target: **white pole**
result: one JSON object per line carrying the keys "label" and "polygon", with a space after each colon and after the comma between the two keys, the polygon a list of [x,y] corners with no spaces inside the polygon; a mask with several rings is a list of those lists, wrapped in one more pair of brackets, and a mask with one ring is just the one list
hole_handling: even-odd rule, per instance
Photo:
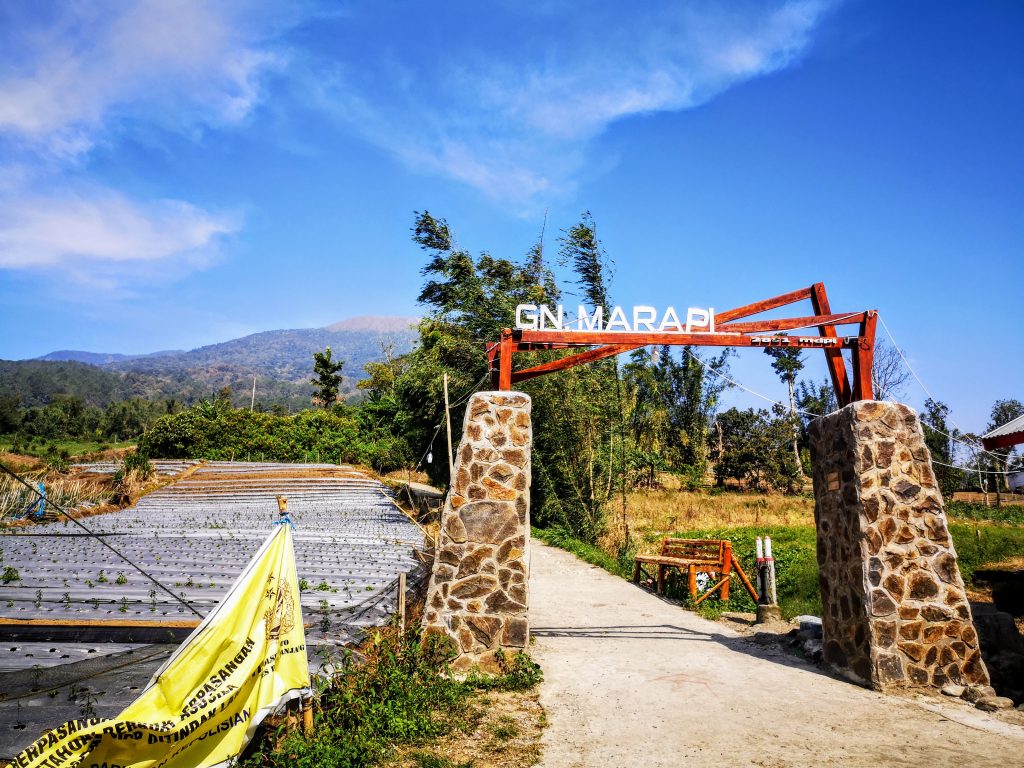
{"label": "white pole", "polygon": [[256,389],[256,377],[255,375],[253,380],[252,395],[250,409],[251,414],[254,409],[254,405]]}
{"label": "white pole", "polygon": [[770,604],[777,605],[777,596],[775,566],[772,551],[771,538],[766,536],[764,540],[766,565],[767,564],[769,587]]}

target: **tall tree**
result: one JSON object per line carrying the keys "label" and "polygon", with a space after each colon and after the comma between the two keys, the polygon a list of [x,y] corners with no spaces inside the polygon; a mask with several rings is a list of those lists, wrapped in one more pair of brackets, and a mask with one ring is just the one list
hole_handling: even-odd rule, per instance
{"label": "tall tree", "polygon": [[804,359],[801,349],[793,347],[780,347],[765,348],[764,352],[773,358],[772,367],[781,380],[787,385],[789,400],[789,415],[792,437],[792,449],[797,473],[802,477],[803,475],[799,449],[800,420],[797,416],[795,390],[797,376],[804,366]]}
{"label": "tall tree", "polygon": [[905,386],[912,376],[903,359],[903,352],[882,338],[877,338],[875,344],[872,369],[871,373],[873,390],[876,398],[886,398],[896,400],[903,396]]}
{"label": "tall tree", "polygon": [[612,264],[597,237],[596,225],[589,211],[582,213],[580,221],[566,231],[560,240],[561,246],[560,254],[562,263],[572,268],[575,274],[584,299],[593,307],[608,307],[610,303],[608,291],[608,284],[611,278]]}
{"label": "tall tree", "polygon": [[313,402],[320,405],[326,409],[331,407],[338,399],[342,378],[341,371],[345,362],[341,360],[333,360],[331,346],[327,346],[324,352],[314,352],[314,377],[309,381],[314,387]]}
{"label": "tall tree", "polygon": [[959,488],[963,480],[963,473],[954,467],[954,439],[960,436],[946,424],[949,408],[944,403],[928,398],[925,402],[925,410],[921,415],[921,419],[926,443],[930,451],[934,470],[942,492],[947,499]]}

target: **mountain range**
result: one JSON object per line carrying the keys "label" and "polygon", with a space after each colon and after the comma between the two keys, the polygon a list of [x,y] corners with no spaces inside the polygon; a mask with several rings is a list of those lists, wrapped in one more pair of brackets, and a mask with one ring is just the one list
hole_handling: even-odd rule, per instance
{"label": "mountain range", "polygon": [[224,387],[230,388],[237,404],[248,404],[255,376],[257,400],[267,405],[279,404],[294,408],[308,406],[314,353],[330,346],[335,359],[344,360],[343,394],[354,394],[356,382],[365,377],[364,364],[384,359],[385,351],[398,356],[411,350],[417,338],[415,317],[354,317],[322,328],[270,330],[190,350],[171,350],[138,355],[71,350],[54,351],[33,360],[3,361],[0,365],[0,395],[19,394],[26,406],[46,403],[56,394],[76,394],[97,407],[128,395],[156,398],[172,397],[188,402],[210,397]]}

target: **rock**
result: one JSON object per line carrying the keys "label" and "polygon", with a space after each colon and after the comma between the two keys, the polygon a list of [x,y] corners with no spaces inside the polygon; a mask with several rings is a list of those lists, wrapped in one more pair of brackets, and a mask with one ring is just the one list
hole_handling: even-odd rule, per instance
{"label": "rock", "polygon": [[1013,701],[1007,697],[995,696],[988,696],[980,699],[975,703],[976,708],[986,711],[995,711],[1005,709],[1009,709],[1013,707]]}
{"label": "rock", "polygon": [[996,696],[996,692],[991,686],[985,685],[969,685],[962,695],[963,699],[969,702],[974,703],[984,698]]}
{"label": "rock", "polygon": [[822,638],[822,618],[809,615],[801,615],[794,618],[793,621],[798,623],[800,631],[806,633],[811,637],[818,638]]}
{"label": "rock", "polygon": [[946,684],[941,690],[942,694],[956,698],[962,697],[966,690],[966,686],[954,684]]}
{"label": "rock", "polygon": [[802,648],[807,658],[815,662],[821,659],[823,645],[821,639],[808,639],[803,643]]}

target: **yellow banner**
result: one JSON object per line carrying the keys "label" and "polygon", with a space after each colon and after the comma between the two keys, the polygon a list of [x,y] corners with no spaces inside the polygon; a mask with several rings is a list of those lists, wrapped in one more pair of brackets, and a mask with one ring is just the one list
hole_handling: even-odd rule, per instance
{"label": "yellow banner", "polygon": [[246,746],[263,718],[281,704],[300,696],[309,686],[309,674],[290,525],[282,524],[270,535],[223,600],[155,674],[139,698],[113,719],[80,719],[49,731],[11,761],[20,768],[207,768],[226,764]]}

